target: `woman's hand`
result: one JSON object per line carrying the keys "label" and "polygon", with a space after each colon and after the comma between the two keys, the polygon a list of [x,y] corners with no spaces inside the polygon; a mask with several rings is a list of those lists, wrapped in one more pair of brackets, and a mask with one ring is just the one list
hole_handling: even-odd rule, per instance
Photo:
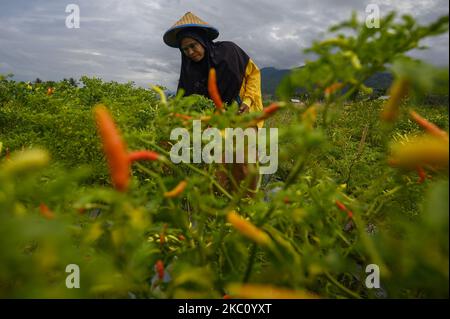
{"label": "woman's hand", "polygon": [[241,103],[238,113],[239,114],[241,114],[249,111],[249,106],[247,104],[243,103]]}

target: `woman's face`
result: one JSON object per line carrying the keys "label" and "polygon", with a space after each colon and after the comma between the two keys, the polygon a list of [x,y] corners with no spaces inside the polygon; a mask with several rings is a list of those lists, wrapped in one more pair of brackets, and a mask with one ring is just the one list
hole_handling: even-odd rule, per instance
{"label": "woman's face", "polygon": [[205,50],[203,46],[197,41],[194,39],[188,37],[181,39],[181,43],[180,46],[183,53],[194,62],[198,62],[202,60],[203,59],[205,54]]}

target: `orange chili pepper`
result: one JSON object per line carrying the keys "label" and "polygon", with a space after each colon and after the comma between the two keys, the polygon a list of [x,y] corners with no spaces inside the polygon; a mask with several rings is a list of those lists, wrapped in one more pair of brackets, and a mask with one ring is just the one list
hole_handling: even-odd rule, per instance
{"label": "orange chili pepper", "polygon": [[41,203],[39,207],[40,213],[43,217],[50,220],[50,219],[54,219],[55,217],[54,213],[50,210],[48,206],[43,203]]}
{"label": "orange chili pepper", "polygon": [[223,103],[217,86],[216,73],[215,69],[211,68],[209,72],[208,83],[208,90],[209,94],[215,105],[218,110],[222,111],[223,109]]}
{"label": "orange chili pepper", "polygon": [[444,131],[434,124],[430,122],[421,116],[416,112],[414,111],[410,111],[410,115],[413,120],[420,126],[428,132],[429,134],[448,140],[448,136],[447,132]]}
{"label": "orange chili pepper", "polygon": [[315,105],[311,105],[313,106],[308,107],[302,115],[302,117],[301,115],[302,120],[308,128],[308,129],[312,129],[317,118],[317,106]]}
{"label": "orange chili pepper", "polygon": [[271,239],[269,235],[249,221],[245,219],[238,214],[234,211],[230,211],[227,215],[227,221],[232,224],[233,227],[237,230],[243,235],[257,243],[261,245],[267,246],[271,243]]}
{"label": "orange chili pepper", "polygon": [[428,134],[423,134],[425,135],[411,137],[408,142],[404,143],[402,142],[398,142],[392,145],[391,150],[391,154],[388,160],[389,165],[396,167],[400,167],[411,170],[415,170],[418,166],[425,167],[430,166],[436,169],[448,169],[449,149],[448,139],[445,139]]}
{"label": "orange chili pepper", "polygon": [[164,197],[169,198],[177,197],[179,195],[183,192],[187,185],[187,181],[183,180],[184,181],[179,182],[177,186],[170,191],[164,193]]}
{"label": "orange chili pepper", "polygon": [[161,281],[164,277],[164,264],[162,260],[157,260],[156,265],[155,263],[156,269],[156,271],[158,275],[158,277]]}
{"label": "orange chili pepper", "polygon": [[147,160],[154,161],[159,159],[161,155],[155,152],[146,150],[141,150],[143,151],[136,151],[129,153],[128,157],[130,162],[136,161]]}
{"label": "orange chili pepper", "polygon": [[271,116],[280,109],[280,105],[276,102],[273,103],[263,109],[263,114],[259,116],[250,122],[249,126],[253,126],[262,121],[270,117]]}
{"label": "orange chili pepper", "polygon": [[173,116],[176,117],[180,118],[184,120],[190,120],[194,117],[187,115],[178,113],[174,113]]}
{"label": "orange chili pepper", "polygon": [[280,107],[278,103],[275,102],[271,104],[270,105],[263,109],[263,115],[262,115],[264,118],[265,119],[274,113],[279,110]]}
{"label": "orange chili pepper", "polygon": [[209,121],[211,118],[211,116],[201,116],[200,119],[202,121]]}
{"label": "orange chili pepper", "polygon": [[54,88],[50,87],[47,89],[47,95],[52,95],[54,92]]}
{"label": "orange chili pepper", "polygon": [[120,134],[107,108],[103,105],[97,105],[94,109],[98,130],[101,136],[104,150],[108,163],[113,184],[116,189],[120,191],[125,191],[128,187],[130,175],[129,164],[130,164],[129,157],[126,150],[126,146],[122,139]]}
{"label": "orange chili pepper", "polygon": [[343,87],[343,84],[339,82],[337,82],[325,88],[324,92],[326,97],[328,97],[333,93],[339,89]]}
{"label": "orange chili pepper", "polygon": [[242,284],[232,283],[227,285],[227,288],[232,296],[235,298],[256,299],[316,299],[320,297],[314,293],[304,290],[293,290],[274,286],[270,285],[258,284]]}

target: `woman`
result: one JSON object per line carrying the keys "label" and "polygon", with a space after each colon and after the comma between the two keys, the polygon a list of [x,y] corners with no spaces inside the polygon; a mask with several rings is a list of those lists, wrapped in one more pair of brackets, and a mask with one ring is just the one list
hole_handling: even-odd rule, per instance
{"label": "woman", "polygon": [[[209,97],[208,88],[208,76],[210,68],[215,68],[218,88],[222,100],[228,104],[236,101],[239,106],[239,113],[258,111],[262,111],[261,82],[259,69],[246,53],[238,46],[230,41],[213,42],[219,35],[218,30],[203,21],[192,13],[188,12],[165,33],[163,37],[165,43],[169,46],[180,49],[182,58],[181,71],[177,90],[183,89],[186,96],[193,94],[197,94]],[[216,175],[223,187],[236,190],[238,185],[249,175],[250,167],[256,167],[252,164],[245,164],[234,163],[229,168],[234,181],[229,181],[227,172],[220,172]],[[260,175],[256,173],[250,180],[248,186],[250,191],[256,190]],[[257,127],[262,127],[264,122],[260,121]]]}
{"label": "woman", "polygon": [[[182,60],[178,89],[183,89],[186,95],[197,94],[209,97],[207,86],[208,72],[211,67],[216,69],[218,89],[223,101],[230,104],[235,100],[240,107],[238,112],[257,111],[263,110],[261,94],[261,87],[260,72],[257,66],[241,48],[230,41],[212,42],[219,34],[218,30],[204,22],[192,13],[188,12],[163,35],[164,42],[169,46],[178,48],[181,52]],[[257,125],[262,128],[262,122]]]}

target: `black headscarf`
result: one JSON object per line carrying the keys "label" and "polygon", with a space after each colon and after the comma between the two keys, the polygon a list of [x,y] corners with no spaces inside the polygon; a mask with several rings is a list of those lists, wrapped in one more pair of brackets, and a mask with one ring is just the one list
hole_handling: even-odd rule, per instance
{"label": "black headscarf", "polygon": [[[178,89],[183,88],[186,96],[193,94],[198,94],[209,97],[207,86],[209,69],[213,66],[216,70],[218,89],[223,101],[230,104],[238,98],[240,89],[242,84],[249,57],[242,49],[232,42],[227,41],[215,42],[210,41],[202,29],[194,28],[188,28],[178,33],[177,38],[182,57],[181,69]],[[205,56],[201,61],[195,62],[188,58],[181,50],[180,44],[182,39],[188,37],[195,39],[205,48]]]}

